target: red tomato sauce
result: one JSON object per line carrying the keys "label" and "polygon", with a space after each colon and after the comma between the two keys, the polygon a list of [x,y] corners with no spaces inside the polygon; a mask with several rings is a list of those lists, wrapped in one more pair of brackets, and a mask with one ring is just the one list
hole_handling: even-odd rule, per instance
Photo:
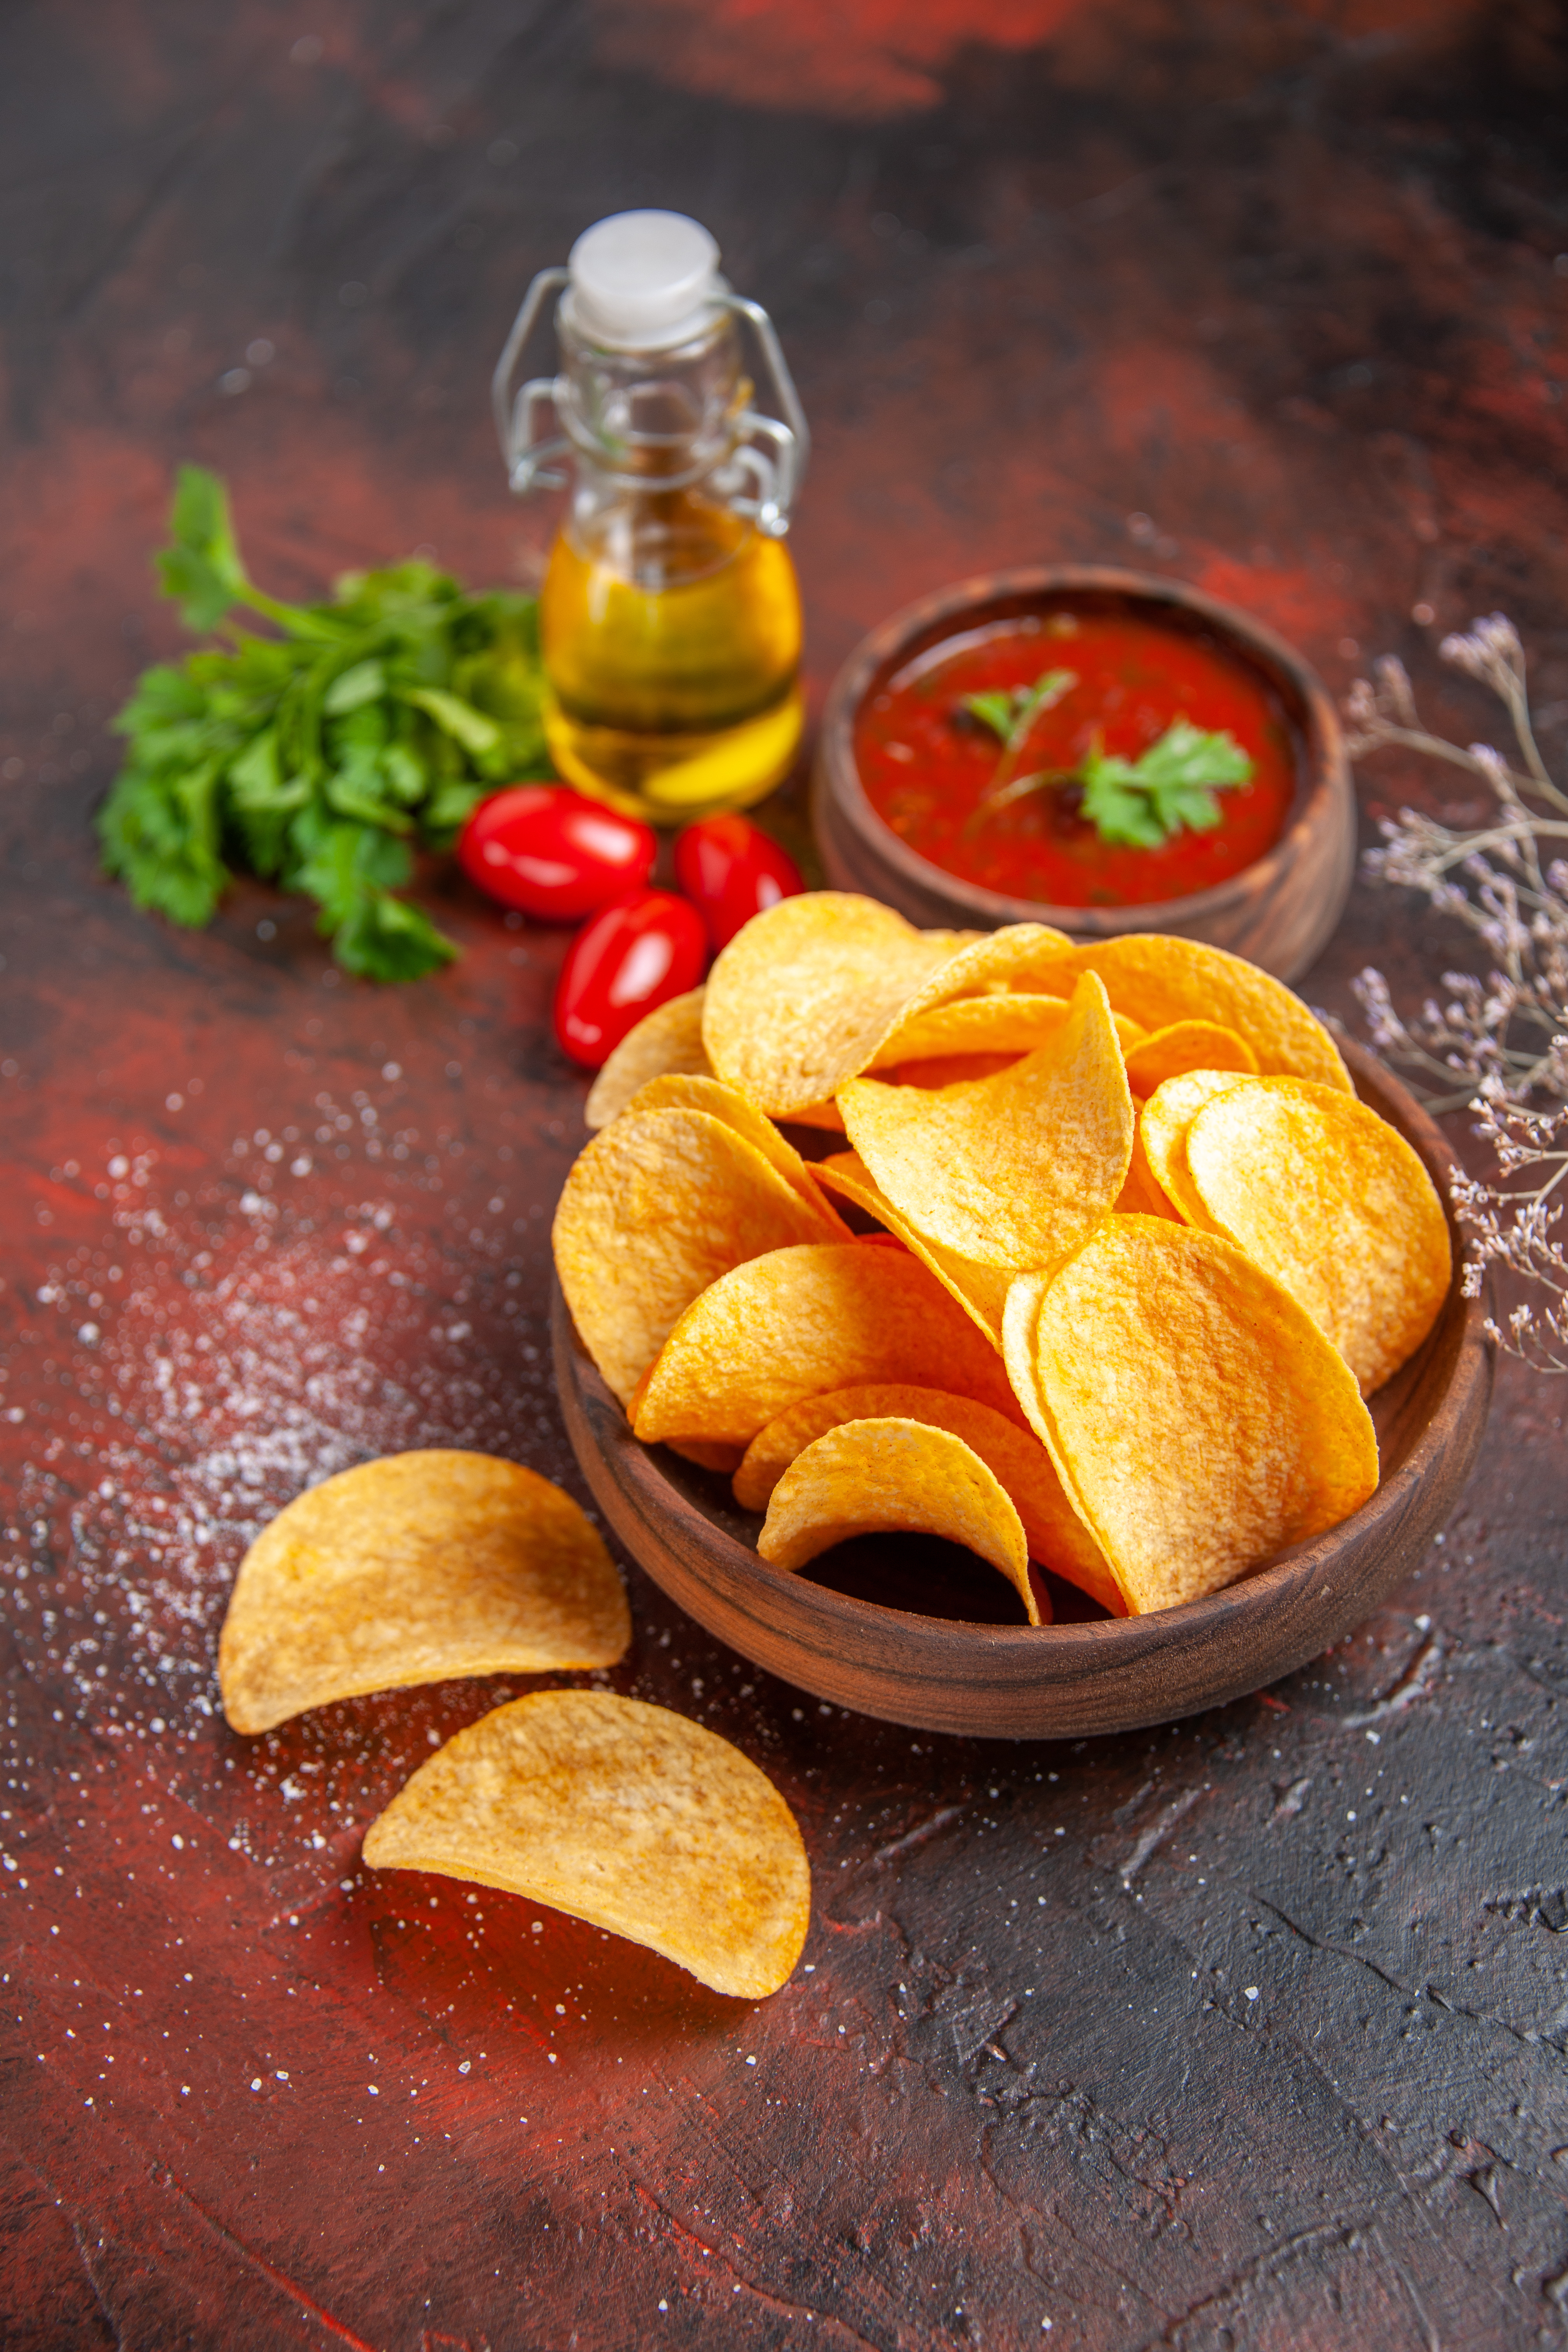
{"label": "red tomato sauce", "polygon": [[[1004,894],[1061,907],[1142,905],[1186,896],[1230,878],[1272,848],[1288,820],[1296,785],[1295,740],[1282,707],[1264,680],[1209,638],[1115,613],[1060,611],[997,624],[932,647],[910,662],[863,707],[856,724],[855,754],[871,807],[912,851],[960,878]],[[972,824],[1005,748],[997,735],[962,709],[964,696],[1032,685],[1051,667],[1071,670],[1079,682],[1031,727],[1020,772],[1076,769],[1099,734],[1104,751],[1136,760],[1179,717],[1205,730],[1228,731],[1254,762],[1250,781],[1217,792],[1222,822],[1208,833],[1182,829],[1157,848],[1107,843],[1079,814],[1073,787],[1047,786]]]}

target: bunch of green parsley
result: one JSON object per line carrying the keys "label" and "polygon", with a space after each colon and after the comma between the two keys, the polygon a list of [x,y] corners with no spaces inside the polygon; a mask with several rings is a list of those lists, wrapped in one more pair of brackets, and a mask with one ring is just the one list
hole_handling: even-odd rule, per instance
{"label": "bunch of green parsley", "polygon": [[[129,741],[128,758],[98,817],[105,867],[124,879],[136,903],[189,927],[206,924],[237,866],[315,898],[339,964],[374,980],[414,979],[452,960],[458,950],[418,909],[393,894],[411,877],[414,845],[447,849],[477,802],[516,776],[547,772],[535,600],[506,590],[469,595],[450,577],[418,560],[339,579],[331,602],[291,606],[253,585],[243,566],[221,479],[189,466],[181,469],[171,514],[171,545],[154,559],[163,586],[195,632],[223,631],[227,643],[147,670],[113,725]],[[236,618],[237,607],[264,617],[278,634],[260,635]]]}

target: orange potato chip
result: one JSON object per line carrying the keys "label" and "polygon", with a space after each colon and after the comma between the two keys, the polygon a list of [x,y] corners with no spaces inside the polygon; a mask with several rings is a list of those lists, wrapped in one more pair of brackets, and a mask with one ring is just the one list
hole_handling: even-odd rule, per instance
{"label": "orange potato chip", "polygon": [[1061,996],[1002,993],[957,998],[905,1019],[867,1067],[872,1074],[902,1062],[945,1056],[999,1054],[1016,1057],[1034,1050],[1056,1033],[1068,1016],[1068,998]]}
{"label": "orange potato chip", "polygon": [[1030,1625],[1043,1622],[1028,1572],[1027,1549],[1019,1513],[994,1473],[968,1444],[944,1428],[904,1418],[879,1418],[840,1423],[805,1447],[776,1482],[757,1545],[759,1556],[783,1570],[795,1570],[838,1543],[867,1533],[897,1531],[933,1534],[966,1547],[1000,1570],[1017,1590]]}
{"label": "orange potato chip", "polygon": [[789,1117],[822,1106],[870,1061],[903,1016],[941,1000],[942,974],[952,971],[955,988],[983,985],[985,973],[1026,967],[1026,953],[1054,949],[1061,935],[1030,924],[987,935],[915,930],[892,910],[855,894],[816,891],[788,898],[755,916],[717,958],[707,984],[702,1038],[714,1071],[774,1117]]}
{"label": "orange potato chip", "polygon": [[533,1694],[498,1708],[451,1739],[419,1769],[368,1830],[363,1852],[370,1867],[418,1869],[490,1886],[542,1903],[663,1954],[715,1990],[746,2000],[763,1998],[787,1982],[805,1943],[810,1911],[809,1869],[795,1817],[770,1780],[727,1740],[662,1707],[605,1693],[571,1689]]}
{"label": "orange potato chip", "polygon": [[556,1271],[579,1334],[605,1380],[624,1405],[685,1309],[717,1277],[743,1262],[784,1246],[827,1238],[821,1204],[805,1197],[746,1137],[703,1111],[669,1109],[623,1114],[592,1139],[567,1174],[551,1234]]}
{"label": "orange potato chip", "polygon": [[1200,1228],[1208,1229],[1210,1221],[1194,1191],[1186,1169],[1184,1140],[1186,1130],[1198,1108],[1211,1097],[1244,1082],[1241,1073],[1198,1069],[1163,1082],[1139,1112],[1137,1131],[1148,1174],[1183,1219]]}
{"label": "orange potato chip", "polygon": [[1121,1193],[1114,1206],[1119,1213],[1149,1214],[1182,1222],[1180,1213],[1163,1192],[1152,1170],[1139,1129],[1135,1129],[1128,1172]]}
{"label": "orange potato chip", "polygon": [[904,1250],[850,1244],[787,1247],[738,1266],[711,1284],[688,1308],[666,1342],[637,1402],[633,1424],[637,1437],[650,1443],[672,1438],[747,1445],[763,1425],[805,1397],[874,1380],[910,1381],[975,1398],[1011,1416],[1017,1411],[995,1348],[920,1261]]}
{"label": "orange potato chip", "polygon": [[470,1452],[426,1449],[386,1457],[341,1473],[297,1496],[267,1526],[242,1559],[219,1643],[219,1675],[225,1715],[237,1732],[257,1734],[306,1710],[346,1697],[458,1676],[605,1666],[618,1661],[631,1639],[624,1588],[602,1540],[574,1500],[523,1466]]}
{"label": "orange potato chip", "polygon": [[790,1123],[813,1129],[840,1134],[844,1132],[843,1121],[835,1100],[830,1098],[822,1102],[799,1108],[786,1114]]}
{"label": "orange potato chip", "polygon": [[964,1442],[992,1471],[1017,1511],[1031,1559],[1106,1600],[1120,1614],[1122,1605],[1107,1563],[1065,1494],[1048,1454],[1037,1438],[988,1406],[939,1391],[901,1383],[870,1383],[805,1400],[765,1426],[753,1439],[732,1479],[734,1496],[743,1508],[764,1511],[780,1478],[798,1454],[829,1430],[849,1422],[897,1419],[946,1430]]}
{"label": "orange potato chip", "polygon": [[1121,1192],[1130,1160],[1134,1113],[1103,983],[1089,973],[1075,988],[1069,1017],[1047,1044],[995,1076],[931,1093],[861,1079],[847,1083],[838,1097],[851,1142],[883,1193],[904,1220],[925,1239],[984,1265],[1017,1271],[1055,1263],[1074,1248]]}
{"label": "orange potato chip", "polygon": [[[957,998],[906,1019],[868,1065],[868,1075],[912,1063],[1001,1055],[1016,1059],[1047,1043],[1067,1021],[1070,1007],[1069,997],[1005,992]],[[1112,1018],[1125,1052],[1139,1045],[1145,1034],[1139,1025],[1113,1013]]]}
{"label": "orange potato chip", "polygon": [[1364,1394],[1375,1390],[1413,1354],[1428,1334],[1446,1299],[1452,1276],[1451,1245],[1442,1202],[1419,1155],[1381,1116],[1352,1097],[1295,1079],[1269,1078],[1229,1089],[1200,1106],[1185,1129],[1184,1157],[1187,1177],[1210,1228],[1237,1244],[1287,1290],[1345,1358]]}
{"label": "orange potato chip", "polygon": [[1295,1544],[1339,1525],[1366,1501],[1379,1482],[1376,1435],[1348,1365],[1294,1300],[1244,1254],[1220,1237],[1147,1217],[1110,1215],[1043,1287],[1032,1319],[1025,1286],[1008,1307],[1016,1354],[1026,1349],[1043,1434],[1067,1493],[1093,1533],[1135,1614],[1172,1606],[1218,1590]]}
{"label": "orange potato chip", "polygon": [[942,1055],[900,1063],[877,1075],[889,1082],[931,1091],[988,1076],[1013,1066],[1023,1056],[1011,1053]]}
{"label": "orange potato chip", "polygon": [[882,1222],[895,1239],[919,1256],[999,1349],[1008,1276],[1005,1272],[981,1264],[923,1238],[889,1202],[856,1153],[834,1154],[813,1166],[814,1177]]}
{"label": "orange potato chip", "polygon": [[1135,1096],[1147,1097],[1168,1078],[1198,1069],[1226,1070],[1256,1075],[1258,1058],[1246,1041],[1233,1030],[1207,1020],[1184,1020],[1151,1034],[1127,1052],[1126,1063],[1129,1084]]}
{"label": "orange potato chip", "polygon": [[889,908],[852,894],[817,891],[787,898],[754,917],[721,952],[710,974],[703,1016],[703,1041],[714,1072],[775,1118],[811,1108],[834,1096],[841,1080],[862,1067],[922,982],[954,954],[947,934],[929,939]]}
{"label": "orange potato chip", "polygon": [[845,1240],[851,1237],[830,1205],[824,1202],[808,1163],[769,1119],[734,1089],[715,1079],[696,1075],[670,1075],[656,1078],[640,1089],[628,1108],[636,1112],[679,1108],[708,1113],[752,1143],[813,1209],[823,1213],[822,1239]]}
{"label": "orange potato chip", "polygon": [[710,1066],[701,1041],[701,1021],[705,990],[700,988],[673,999],[644,1017],[605,1060],[591,1087],[583,1109],[586,1126],[599,1129],[622,1113],[643,1086],[667,1072],[710,1076]]}
{"label": "orange potato chip", "polygon": [[1113,1008],[1152,1032],[1191,1019],[1210,1021],[1237,1033],[1252,1049],[1262,1074],[1295,1076],[1352,1092],[1351,1079],[1329,1032],[1285,984],[1239,957],[1196,940],[1155,933],[1125,933],[1109,940],[1068,947],[1053,961],[1039,959],[1033,984],[1047,992],[1068,993],[1081,972],[1093,970],[1103,979]]}

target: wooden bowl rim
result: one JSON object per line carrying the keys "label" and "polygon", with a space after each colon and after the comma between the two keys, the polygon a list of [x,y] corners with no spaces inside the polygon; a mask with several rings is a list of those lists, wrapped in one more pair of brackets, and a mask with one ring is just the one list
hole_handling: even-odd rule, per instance
{"label": "wooden bowl rim", "polygon": [[1485,1297],[1463,1298],[1463,1240],[1457,1229],[1448,1189],[1460,1166],[1433,1119],[1386,1066],[1352,1040],[1335,1037],[1359,1088],[1363,1079],[1396,1104],[1440,1189],[1455,1249],[1452,1280],[1443,1313],[1414,1360],[1419,1362],[1457,1297],[1463,1309],[1451,1376],[1413,1447],[1359,1511],[1323,1534],[1297,1545],[1215,1593],[1144,1615],[1029,1627],[932,1616],[839,1593],[801,1574],[777,1570],[713,1520],[671,1484],[653,1448],[636,1439],[619,1404],[589,1359],[555,1284],[552,1309],[569,1336],[578,1386],[609,1408],[610,1451],[638,1465],[632,1476],[640,1488],[658,1482],[659,1508],[689,1532],[699,1550],[742,1571],[760,1601],[773,1594],[783,1605],[775,1625],[806,1608],[830,1634],[834,1627],[901,1634],[950,1658],[955,1637],[974,1643],[982,1654],[1014,1652],[1034,1657],[1048,1679],[1051,1661],[1110,1648],[1101,1664],[1129,1664],[1177,1641],[1197,1637],[1241,1611],[1255,1617],[1315,1571],[1330,1571],[1353,1533],[1363,1537],[1405,1508],[1410,1492],[1437,1468],[1452,1432],[1471,1409],[1479,1387],[1489,1392],[1493,1367]]}
{"label": "wooden bowl rim", "polygon": [[[1186,929],[1220,917],[1284,881],[1310,837],[1350,792],[1349,766],[1337,712],[1321,678],[1289,642],[1240,608],[1179,582],[1110,565],[1021,566],[951,583],[900,609],[871,630],[841,666],[829,688],[819,735],[818,772],[837,811],[868,849],[913,888],[944,897],[993,927],[1020,921],[1037,921],[1071,933],[1111,936],[1130,929]],[[1289,822],[1270,850],[1225,881],[1179,898],[1115,908],[1068,907],[1018,898],[966,881],[908,847],[870,805],[854,753],[854,719],[873,679],[911,640],[973,608],[1029,597],[1058,597],[1074,592],[1119,596],[1185,613],[1233,639],[1261,667],[1282,676],[1303,707],[1302,765]]]}

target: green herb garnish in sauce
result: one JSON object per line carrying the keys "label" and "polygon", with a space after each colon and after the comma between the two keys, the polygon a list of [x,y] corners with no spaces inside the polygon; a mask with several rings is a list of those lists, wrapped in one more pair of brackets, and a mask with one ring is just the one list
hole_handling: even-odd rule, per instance
{"label": "green herb garnish in sauce", "polygon": [[1184,828],[1196,833],[1214,829],[1222,820],[1216,793],[1251,780],[1253,761],[1228,731],[1205,731],[1180,716],[1135,760],[1104,752],[1099,736],[1077,767],[1017,772],[1025,746],[1037,719],[1061,700],[1078,682],[1073,672],[1052,668],[1031,686],[976,693],[963,698],[960,707],[996,733],[1005,747],[991,784],[975,811],[971,825],[1032,793],[1052,787],[1077,786],[1080,793],[1079,812],[1105,842],[1138,847],[1159,847]]}

